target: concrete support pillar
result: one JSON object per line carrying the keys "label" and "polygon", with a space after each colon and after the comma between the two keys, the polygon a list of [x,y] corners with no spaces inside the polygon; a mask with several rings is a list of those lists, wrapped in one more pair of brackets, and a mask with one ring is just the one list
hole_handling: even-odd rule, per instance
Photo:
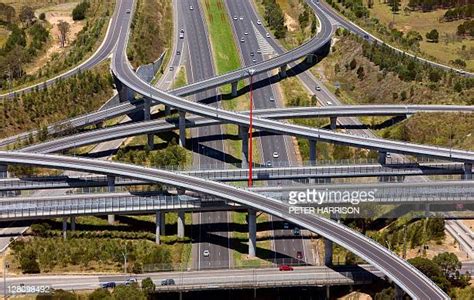
{"label": "concrete support pillar", "polygon": [[171,107],[167,105],[165,105],[165,114],[166,116],[170,115]]}
{"label": "concrete support pillar", "polygon": [[0,164],[0,179],[5,178],[9,177],[8,176],[8,165],[4,164]]}
{"label": "concrete support pillar", "polygon": [[242,141],[242,149],[241,156],[242,164],[242,168],[247,168],[248,166],[248,160],[249,156],[248,149],[248,139],[249,135],[248,133],[249,127],[239,126],[239,135]]}
{"label": "concrete support pillar", "polygon": [[472,163],[464,163],[464,172],[463,179],[466,180],[472,180]]}
{"label": "concrete support pillar", "polygon": [[287,77],[287,65],[282,65],[280,68],[279,74],[280,78],[284,78]]}
{"label": "concrete support pillar", "polygon": [[145,97],[144,100],[143,110],[144,120],[150,120],[151,116],[151,99],[147,97]]}
{"label": "concrete support pillar", "polygon": [[256,211],[252,209],[248,209],[248,222],[249,238],[248,253],[249,257],[255,257],[256,253]]}
{"label": "concrete support pillar", "polygon": [[177,224],[177,237],[180,238],[184,238],[185,232],[185,212],[183,211],[178,211]]}
{"label": "concrete support pillar", "polygon": [[63,238],[65,241],[67,238],[67,217],[64,217],[63,220],[62,228]]}
{"label": "concrete support pillar", "polygon": [[[107,176],[107,180],[108,192],[110,193],[115,192],[115,176],[111,176],[109,175]],[[115,221],[115,215],[111,214],[109,215],[108,216],[108,224],[113,225]]]}
{"label": "concrete support pillar", "polygon": [[184,111],[179,111],[179,142],[180,146],[185,147],[186,141],[186,129],[185,125],[186,119],[186,112]]}
{"label": "concrete support pillar", "polygon": [[127,86],[123,84],[122,83],[114,74],[113,76],[114,82],[116,86],[117,91],[119,96],[119,100],[121,103],[131,101],[133,97],[133,91]]}
{"label": "concrete support pillar", "polygon": [[326,266],[328,266],[332,265],[333,251],[333,242],[328,239],[324,239],[324,246],[325,250],[324,257],[324,262]]}
{"label": "concrete support pillar", "polygon": [[76,216],[71,216],[70,219],[70,223],[71,231],[75,231],[76,226],[75,217]]}
{"label": "concrete support pillar", "polygon": [[336,130],[337,126],[337,117],[330,117],[330,129],[332,130]]}
{"label": "concrete support pillar", "polygon": [[309,64],[313,64],[314,58],[314,54],[310,54],[306,56],[306,63]]}
{"label": "concrete support pillar", "polygon": [[159,212],[156,212],[156,224],[155,233],[156,235],[155,240],[156,244],[160,244],[160,237],[161,231],[160,233],[161,221],[161,212],[157,211]]}
{"label": "concrete support pillar", "polygon": [[309,148],[310,164],[312,165],[316,165],[317,157],[317,141],[315,140],[309,140]]}
{"label": "concrete support pillar", "polygon": [[397,285],[395,285],[395,300],[399,300],[404,299],[405,292]]}
{"label": "concrete support pillar", "polygon": [[231,85],[231,95],[232,97],[236,97],[237,95],[238,81],[234,81],[236,82],[232,82]]}
{"label": "concrete support pillar", "polygon": [[382,151],[379,151],[378,156],[378,160],[379,164],[384,165],[386,164],[386,157],[387,153]]}
{"label": "concrete support pillar", "polygon": [[166,226],[166,212],[163,211],[159,213],[161,214],[160,218],[160,224],[159,222],[160,227],[160,231],[162,235],[165,235],[166,234],[165,230]]}

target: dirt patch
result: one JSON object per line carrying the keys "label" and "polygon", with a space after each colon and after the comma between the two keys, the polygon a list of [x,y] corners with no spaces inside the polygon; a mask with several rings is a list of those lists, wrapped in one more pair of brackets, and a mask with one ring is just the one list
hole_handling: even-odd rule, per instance
{"label": "dirt patch", "polygon": [[470,219],[472,220],[462,220],[463,223],[470,229],[472,230],[470,231],[474,231],[474,219]]}
{"label": "dirt patch", "polygon": [[291,16],[286,13],[284,13],[285,19],[285,26],[287,27],[288,31],[293,32],[297,30],[299,26],[297,21],[291,17]]}
{"label": "dirt patch", "polygon": [[[458,244],[454,238],[446,231],[445,232],[446,237],[439,246],[436,242],[431,242],[427,243],[428,248],[426,252],[426,257],[431,259],[438,254],[445,252],[450,252],[455,254],[459,259],[461,261],[469,260],[469,257],[467,257],[465,252],[461,250]],[[419,256],[422,256],[422,254],[419,247],[413,249],[407,249],[407,259],[412,258]]]}
{"label": "dirt patch", "polygon": [[[36,10],[35,14],[38,15],[43,12],[45,13],[47,22],[49,23],[49,27],[51,40],[46,51],[36,59],[34,63],[26,69],[27,73],[34,73],[48,62],[54,54],[60,54],[66,51],[76,38],[78,33],[81,31],[85,24],[85,21],[73,21],[71,15],[72,11],[78,2],[73,2],[71,3],[66,3],[43,8]],[[70,30],[67,37],[66,43],[64,48],[61,47],[57,25],[61,20],[70,24]]]}
{"label": "dirt patch", "polygon": [[370,300],[373,298],[369,295],[361,292],[351,292],[351,293],[347,295],[340,298],[338,299],[349,300]]}

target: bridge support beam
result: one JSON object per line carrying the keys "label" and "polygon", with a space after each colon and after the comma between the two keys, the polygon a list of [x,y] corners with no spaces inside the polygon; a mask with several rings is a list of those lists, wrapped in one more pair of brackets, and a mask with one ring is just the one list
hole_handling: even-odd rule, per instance
{"label": "bridge support beam", "polygon": [[234,81],[236,82],[232,82],[231,85],[231,95],[232,97],[236,97],[237,95],[238,81]]}
{"label": "bridge support beam", "polygon": [[314,59],[314,54],[310,53],[311,54],[307,55],[305,61],[306,59],[306,63],[311,65],[312,63],[313,65]]}
{"label": "bridge support beam", "polygon": [[0,164],[0,179],[5,178],[9,177],[8,176],[8,165],[4,164]]}
{"label": "bridge support beam", "polygon": [[70,219],[70,223],[71,231],[75,231],[76,226],[75,217],[76,216],[71,216]]}
{"label": "bridge support beam", "polygon": [[326,266],[330,266],[332,265],[333,253],[333,243],[332,241],[328,239],[324,239],[324,250],[325,248],[324,255],[324,263]]}
{"label": "bridge support beam", "polygon": [[180,146],[185,147],[186,143],[186,129],[185,125],[186,119],[186,112],[184,111],[179,111],[179,142]]}
{"label": "bridge support beam", "polygon": [[463,179],[466,180],[472,180],[472,163],[464,163],[464,172]]}
{"label": "bridge support beam", "polygon": [[[109,193],[114,192],[115,192],[115,176],[112,176],[108,175],[107,177],[107,181],[108,191]],[[108,216],[108,223],[111,225],[113,225],[115,221],[115,215],[111,214],[110,214]]]}
{"label": "bridge support beam", "polygon": [[63,240],[66,240],[67,238],[67,217],[63,217],[62,228]]}
{"label": "bridge support beam", "polygon": [[316,165],[317,157],[317,141],[315,140],[309,140],[309,156],[310,164],[312,165]]}
{"label": "bridge support beam", "polygon": [[[143,112],[144,120],[147,121],[151,119],[151,99],[150,99],[146,97],[144,99],[144,105]],[[147,134],[147,145],[150,150],[152,150],[154,147],[154,135],[152,134]]]}
{"label": "bridge support beam", "polygon": [[181,210],[179,212],[178,210],[177,225],[177,237],[180,238],[184,238],[185,232],[185,212]]}
{"label": "bridge support beam", "polygon": [[163,235],[167,234],[166,233],[166,212],[163,211],[159,213],[161,214],[160,218],[160,224],[159,222],[160,229],[160,233]]}
{"label": "bridge support beam", "polygon": [[248,227],[249,233],[248,256],[251,257],[255,257],[256,253],[256,211],[252,209],[248,209]]}
{"label": "bridge support beam", "polygon": [[165,105],[165,110],[164,111],[166,116],[170,115],[171,111],[171,107],[169,105]]}
{"label": "bridge support beam", "polygon": [[330,117],[330,129],[334,131],[335,129],[336,131],[337,125],[337,117]]}
{"label": "bridge support beam", "polygon": [[383,151],[379,151],[378,156],[378,163],[382,165],[385,165],[386,163],[386,159],[387,153]]}
{"label": "bridge support beam", "polygon": [[242,145],[241,160],[242,161],[241,166],[243,168],[247,168],[248,166],[248,160],[249,156],[248,149],[248,142],[249,132],[248,134],[249,127],[239,126],[239,135],[242,141]]}
{"label": "bridge support beam", "polygon": [[280,78],[284,78],[287,77],[287,65],[283,65],[280,67],[279,76]]}

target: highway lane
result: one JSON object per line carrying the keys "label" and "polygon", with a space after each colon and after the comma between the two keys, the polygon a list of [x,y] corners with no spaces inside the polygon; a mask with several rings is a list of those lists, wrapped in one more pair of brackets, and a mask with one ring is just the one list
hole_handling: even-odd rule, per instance
{"label": "highway lane", "polygon": [[23,93],[27,93],[37,89],[42,89],[46,86],[49,86],[53,84],[58,80],[65,79],[74,75],[81,71],[90,69],[109,57],[112,52],[118,38],[122,24],[118,17],[126,13],[126,5],[123,5],[124,0],[116,0],[114,12],[109,22],[104,39],[98,49],[88,58],[83,62],[69,70],[66,71],[52,78],[45,81],[22,88],[0,95],[0,100],[7,99],[13,99],[15,94]]}
{"label": "highway lane", "polygon": [[[250,66],[268,59],[261,51],[254,27],[259,25],[251,20],[250,15],[243,1],[225,1],[236,43],[240,51],[241,60],[245,66]],[[293,233],[293,228],[283,229],[283,220],[270,216],[274,230],[273,231],[273,236],[278,238],[273,239],[274,262],[280,264],[284,262],[290,264],[301,264],[306,261],[311,262],[314,260],[305,256],[301,259],[296,258],[297,253],[311,253],[311,251],[305,251],[304,243],[301,235],[296,237]],[[263,135],[258,140],[261,150],[261,158],[264,165],[274,164],[280,162],[289,162],[293,164],[297,162],[294,146],[292,142],[291,137],[282,135],[272,136],[267,136]],[[253,90],[253,102],[255,111],[265,109],[272,110],[282,105],[279,93],[273,89],[270,79],[272,75],[268,72],[253,76],[253,82],[263,82],[267,81],[268,85],[257,88]],[[279,184],[282,182],[267,182],[271,185]],[[240,42],[242,38],[245,42]]]}
{"label": "highway lane", "polygon": [[[192,257],[194,270],[221,268],[230,268],[230,257],[229,236],[230,232],[229,223],[229,212],[223,211],[215,212],[203,212],[193,213],[193,223],[199,224],[199,232],[192,235],[198,238],[195,244],[193,242]],[[215,76],[215,69],[203,8],[198,0],[190,0],[188,1],[179,1],[181,15],[177,16],[184,21],[185,36],[188,46],[187,50],[189,59],[186,66],[187,70],[188,83],[202,81]],[[190,148],[193,152],[193,166],[197,168],[207,165],[214,165],[218,168],[226,168],[226,152],[223,135],[223,128],[218,124],[191,130]],[[194,102],[218,96],[217,89],[208,89],[193,95]],[[220,107],[220,102],[209,103],[209,107]],[[228,244],[220,244],[219,240],[226,240]],[[203,251],[208,251],[209,255],[205,256]],[[209,137],[213,137],[209,140],[205,140]],[[189,6],[193,6],[192,11]]]}
{"label": "highway lane", "polygon": [[312,215],[302,215],[296,216],[288,212],[288,206],[272,199],[245,190],[215,182],[165,171],[120,163],[98,160],[52,155],[0,151],[0,163],[33,165],[50,168],[64,168],[79,171],[110,174],[116,176],[123,176],[170,185],[197,192],[215,196],[251,207],[264,212],[280,217],[318,234],[335,242],[349,250],[375,266],[385,274],[411,296],[416,299],[448,299],[447,295],[429,279],[405,261],[385,248],[365,236],[331,220]]}

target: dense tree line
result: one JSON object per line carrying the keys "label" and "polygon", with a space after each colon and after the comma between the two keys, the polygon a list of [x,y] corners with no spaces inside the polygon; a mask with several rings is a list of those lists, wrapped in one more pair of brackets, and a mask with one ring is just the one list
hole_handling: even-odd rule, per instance
{"label": "dense tree line", "polygon": [[474,4],[469,4],[467,5],[460,6],[452,9],[447,10],[444,16],[444,20],[449,21],[453,21],[461,19],[469,19],[473,17],[474,17]]}
{"label": "dense tree line", "polygon": [[2,130],[0,136],[4,136],[13,134],[17,132],[41,127],[46,124],[48,124],[89,112],[96,109],[110,97],[112,92],[110,74],[107,70],[107,65],[102,65],[100,70],[88,71],[82,72],[70,78],[58,81],[56,85],[40,90],[34,91],[28,94],[18,95],[16,100],[3,102],[3,109],[0,113],[0,118],[2,122]]}
{"label": "dense tree line", "polygon": [[474,20],[469,20],[464,22],[457,27],[457,34],[462,36],[467,35],[471,37],[474,37]]}
{"label": "dense tree line", "polygon": [[285,25],[285,20],[283,12],[279,4],[274,0],[262,0],[262,4],[264,5],[265,9],[264,18],[267,23],[272,30],[274,30],[274,34],[277,39],[285,38],[287,32],[287,28]]}
{"label": "dense tree line", "polygon": [[421,10],[425,12],[440,8],[441,9],[451,8],[461,6],[468,3],[465,2],[467,1],[451,0],[409,0],[408,5],[409,8],[415,10]]}

